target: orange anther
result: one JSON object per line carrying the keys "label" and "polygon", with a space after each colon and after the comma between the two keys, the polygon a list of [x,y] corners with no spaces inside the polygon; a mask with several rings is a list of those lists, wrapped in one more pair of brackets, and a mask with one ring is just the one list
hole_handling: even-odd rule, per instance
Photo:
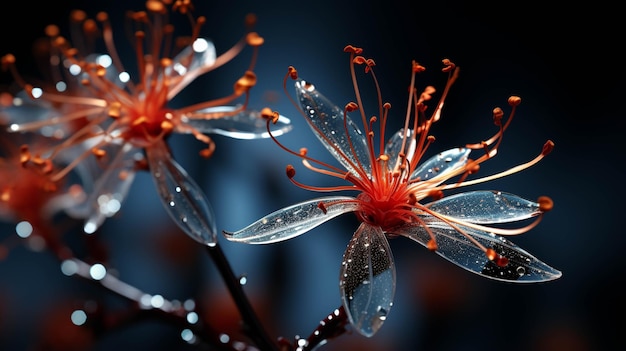
{"label": "orange anther", "polygon": [[508,104],[511,106],[518,106],[521,102],[521,98],[517,96],[512,96],[508,98]]}
{"label": "orange anther", "polygon": [[130,175],[128,171],[124,170],[123,170],[118,173],[118,179],[122,180],[122,181],[127,179],[129,176]]}
{"label": "orange anther", "polygon": [[294,177],[296,173],[295,169],[292,165],[288,165],[286,168],[286,174],[289,179],[293,178]]}
{"label": "orange anther", "polygon": [[444,72],[448,72],[454,69],[456,66],[453,62],[448,59],[443,59],[442,62],[443,63],[445,67],[441,70]]}
{"label": "orange anther", "polygon": [[148,122],[148,118],[145,116],[141,116],[137,118],[132,122],[132,126],[136,126],[141,124],[146,123]]}
{"label": "orange anther", "polygon": [[356,56],[355,58],[354,56],[353,63],[358,64],[363,64],[367,61],[366,60],[363,56]]}
{"label": "orange anther", "polygon": [[161,58],[159,62],[160,62],[161,67],[166,68],[166,67],[170,67],[173,63],[173,60],[169,58],[165,57]]}
{"label": "orange anther", "polygon": [[211,157],[213,155],[214,151],[214,147],[207,147],[207,148],[200,150],[199,155],[204,158],[207,159]]}
{"label": "orange anther", "polygon": [[28,145],[22,145],[20,148],[20,162],[23,166],[24,165],[31,159],[31,154],[30,154]]}
{"label": "orange anther", "polygon": [[537,201],[539,203],[539,207],[540,211],[545,212],[552,210],[553,206],[553,201],[550,197],[546,196],[540,196]]}
{"label": "orange anther", "polygon": [[427,244],[427,248],[432,251],[438,250],[437,249],[437,244],[435,240],[434,239],[430,239]]}
{"label": "orange anther", "polygon": [[362,53],[362,48],[360,48],[350,45],[346,45],[348,46],[344,47],[344,52],[346,52],[353,53],[358,55]]}
{"label": "orange anther", "polygon": [[92,33],[90,34],[96,33],[98,32],[98,28],[97,24],[93,19],[89,19],[84,22],[82,28],[83,26],[83,31],[86,33]]}
{"label": "orange anther", "polygon": [[428,196],[429,197],[434,200],[438,200],[443,198],[444,196],[444,195],[443,191],[436,189],[437,190],[433,190],[429,191]]}
{"label": "orange anther", "polygon": [[106,12],[102,11],[96,14],[96,20],[100,22],[104,22],[108,20],[108,14]]}
{"label": "orange anther", "polygon": [[270,108],[266,107],[262,109],[260,113],[262,118],[269,120],[273,123],[275,124],[278,121],[279,117],[279,113],[275,111],[272,111]]}
{"label": "orange anther", "polygon": [[252,27],[256,25],[257,20],[257,16],[253,13],[248,13],[250,14],[247,14],[244,20],[245,25],[248,27]]}
{"label": "orange anther", "polygon": [[53,169],[53,165],[51,160],[49,159],[43,159],[42,166],[42,171],[44,174],[48,174],[52,173]]}
{"label": "orange anther", "polygon": [[549,140],[544,144],[542,151],[542,155],[544,155],[544,156],[550,153],[553,149],[555,145],[553,141]]}
{"label": "orange anther", "polygon": [[258,33],[254,32],[248,33],[246,40],[248,44],[249,45],[255,47],[261,46],[264,42],[264,38],[258,35]]}
{"label": "orange anther", "polygon": [[51,38],[57,37],[60,33],[60,30],[58,26],[54,25],[49,25],[45,27],[44,31],[47,36]]}
{"label": "orange anther", "polygon": [[352,112],[358,109],[358,105],[354,102],[350,102],[345,106],[346,112]]}
{"label": "orange anther", "polygon": [[3,65],[10,65],[15,63],[16,59],[14,55],[12,54],[7,54],[2,57],[1,61]]}
{"label": "orange anther", "polygon": [[146,3],[146,9],[151,12],[163,14],[167,13],[167,10],[162,2],[154,0],[148,0]]}
{"label": "orange anther", "polygon": [[507,257],[500,255],[499,255],[492,261],[499,267],[504,267],[509,263],[509,259]]}
{"label": "orange anther", "polygon": [[101,158],[105,156],[106,155],[106,151],[102,149],[94,147],[94,148],[91,149],[93,155],[97,158]]}
{"label": "orange anther", "polygon": [[160,125],[162,130],[166,133],[167,133],[171,132],[174,128],[174,124],[169,121],[162,121]]}
{"label": "orange anther", "polygon": [[493,116],[494,124],[500,127],[502,119],[504,115],[504,113],[502,109],[498,107],[495,107],[492,112]]}
{"label": "orange anther", "polygon": [[11,190],[7,188],[8,189],[3,189],[0,193],[0,201],[7,202],[11,199]]}
{"label": "orange anther", "polygon": [[488,259],[488,260],[492,261],[498,257],[498,255],[496,251],[490,248],[485,251],[485,254]]}
{"label": "orange anther", "polygon": [[423,72],[427,69],[424,66],[420,65],[417,61],[413,60],[412,63],[412,68],[413,72],[418,73]]}
{"label": "orange anther", "polygon": [[290,79],[296,80],[298,77],[297,71],[295,67],[291,66],[289,66],[288,69],[288,75],[292,78]]}
{"label": "orange anther", "polygon": [[70,21],[72,21],[78,23],[83,22],[85,19],[86,21],[87,16],[86,12],[82,10],[72,10],[70,14]]}
{"label": "orange anther", "polygon": [[325,214],[327,213],[327,209],[324,203],[323,202],[319,202],[317,207]]}
{"label": "orange anther", "polygon": [[246,93],[256,84],[257,78],[255,73],[251,71],[246,71],[246,72],[243,77],[242,77],[235,83],[234,88],[235,93],[239,95]]}

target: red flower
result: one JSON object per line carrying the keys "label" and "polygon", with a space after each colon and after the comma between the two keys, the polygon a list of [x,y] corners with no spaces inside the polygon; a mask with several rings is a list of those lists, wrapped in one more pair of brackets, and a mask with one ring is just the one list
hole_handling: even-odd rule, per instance
{"label": "red flower", "polygon": [[[419,95],[414,87],[416,74],[425,68],[414,61],[404,127],[385,141],[386,123],[390,115],[391,105],[383,102],[373,68],[374,60],[363,58],[361,49],[349,46],[344,50],[350,54],[350,64],[356,99],[341,109],[320,93],[314,85],[299,78],[291,66],[287,76],[296,80],[295,87],[301,112],[318,139],[343,167],[338,167],[310,157],[306,149],[295,152],[273,139],[281,148],[300,158],[305,167],[319,174],[338,178],[345,181],[345,185],[327,187],[311,186],[297,181],[295,167],[287,165],[287,176],[296,186],[316,192],[356,192],[356,196],[328,196],[305,201],[282,209],[268,215],[239,231],[224,233],[228,240],[253,244],[273,243],[295,237],[341,214],[354,212],[361,222],[344,254],[340,276],[340,287],[343,304],[352,325],[363,335],[372,336],[383,324],[392,306],[396,282],[394,262],[388,239],[403,236],[415,241],[465,269],[489,278],[517,282],[535,282],[555,279],[561,276],[560,272],[537,259],[502,236],[522,234],[533,228],[552,206],[552,201],[546,196],[534,202],[506,192],[480,190],[444,196],[444,191],[484,182],[518,172],[537,163],[553,148],[553,142],[547,141],[540,155],[531,161],[496,174],[474,179],[469,177],[478,171],[480,164],[495,156],[503,134],[510,124],[521,98],[510,97],[511,114],[503,121],[504,112],[498,107],[493,112],[497,132],[483,143],[467,145],[444,151],[428,159],[422,160],[434,137],[429,134],[431,126],[440,119],[445,98],[459,71],[451,61],[444,60],[444,72],[448,72],[448,81],[432,113],[426,116],[426,105],[436,90],[429,86]],[[378,115],[373,117],[364,111],[355,71],[355,65],[365,65],[365,73],[372,76],[378,93]],[[498,224],[532,219],[532,223],[517,229],[497,228]],[[357,125],[347,114],[360,115],[361,126]],[[476,149],[480,154],[474,159],[468,156]]]}

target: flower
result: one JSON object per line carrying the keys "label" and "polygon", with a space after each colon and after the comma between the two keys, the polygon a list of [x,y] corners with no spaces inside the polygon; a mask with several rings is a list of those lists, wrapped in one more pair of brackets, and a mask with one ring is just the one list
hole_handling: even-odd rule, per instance
{"label": "flower", "polygon": [[[58,27],[51,25],[45,29],[50,40],[51,60],[57,79],[51,87],[35,86],[26,82],[17,72],[14,55],[8,54],[1,59],[3,67],[10,70],[23,91],[13,99],[13,105],[0,111],[9,124],[10,132],[38,131],[43,134],[53,133],[60,140],[56,148],[41,157],[64,167],[50,177],[54,181],[74,170],[83,177],[89,191],[89,199],[69,212],[86,219],[84,232],[94,233],[105,219],[118,211],[137,170],[149,168],[164,206],[179,227],[195,240],[203,244],[213,245],[216,241],[216,230],[210,204],[198,185],[172,157],[166,139],[173,133],[191,134],[207,146],[199,153],[206,158],[210,157],[216,145],[207,134],[214,133],[241,139],[268,138],[262,112],[247,109],[250,89],[257,83],[254,68],[258,49],[263,43],[263,38],[250,30],[230,49],[218,56],[212,42],[198,35],[206,17],[191,17],[191,1],[148,0],[144,11],[128,12],[136,28],[134,44],[138,74],[134,77],[126,70],[114,41],[113,27],[106,12],[98,13],[95,20],[88,18],[85,12],[76,9],[70,16],[75,32],[83,35],[74,47],[61,35]],[[177,108],[170,102],[197,78],[231,61],[248,45],[255,50],[250,66],[236,82],[230,95]],[[174,25],[168,22],[171,12],[178,12],[191,20],[192,34],[187,37],[174,37]],[[107,54],[95,54],[87,51],[101,35]],[[273,132],[281,134],[290,130],[289,120],[281,116],[279,127]],[[249,28],[254,24],[255,18],[251,15],[245,19]],[[238,104],[230,105],[239,99],[244,99]]]}
{"label": "flower", "polygon": [[[16,233],[22,238],[27,238],[30,248],[38,250],[46,246],[62,254],[67,252],[61,252],[58,244],[62,234],[54,224],[54,216],[64,210],[73,206],[82,199],[83,194],[80,186],[75,186],[65,178],[53,181],[48,177],[53,165],[36,156],[50,146],[50,140],[38,134],[27,133],[16,135],[0,129],[0,221],[16,224]],[[8,245],[0,245],[0,259],[7,254]],[[26,142],[30,143],[30,149],[25,146]]]}
{"label": "flower", "polygon": [[[340,273],[340,290],[343,304],[351,324],[362,334],[369,337],[377,332],[385,320],[392,306],[395,289],[395,265],[388,239],[401,236],[414,240],[459,266],[485,277],[511,282],[535,282],[552,280],[562,276],[560,272],[544,263],[503,237],[524,233],[534,227],[552,206],[551,198],[543,196],[535,202],[502,191],[480,190],[444,196],[444,191],[480,183],[521,171],[537,163],[553,148],[553,141],[547,141],[540,155],[531,161],[494,175],[473,179],[468,176],[477,172],[480,164],[495,156],[504,132],[510,124],[521,98],[510,97],[511,112],[507,120],[503,121],[504,111],[498,107],[492,112],[498,131],[486,141],[446,150],[421,162],[434,137],[429,134],[432,125],[440,119],[445,97],[458,75],[458,68],[449,60],[442,60],[449,79],[432,114],[426,115],[426,102],[431,100],[435,89],[429,86],[420,94],[414,89],[416,74],[426,69],[413,61],[410,90],[404,126],[385,142],[384,138],[391,105],[383,102],[373,68],[374,60],[363,58],[361,48],[347,46],[344,50],[350,54],[350,68],[357,102],[347,103],[343,110],[320,93],[314,85],[299,78],[296,69],[291,66],[285,80],[293,78],[301,112],[318,139],[345,169],[312,158],[304,148],[297,153],[273,139],[281,148],[302,159],[303,165],[314,172],[344,180],[348,185],[322,187],[303,184],[295,179],[296,171],[292,165],[287,166],[286,175],[298,187],[316,192],[357,191],[356,197],[338,195],[316,198],[295,204],[272,213],[238,231],[223,233],[230,241],[254,244],[274,243],[298,236],[331,219],[352,211],[361,222],[344,253]],[[367,119],[356,78],[355,65],[364,65],[366,74],[372,75],[378,94],[378,115]],[[528,220],[532,222],[520,228],[499,228],[493,225]],[[360,114],[363,130],[348,116],[352,112]],[[474,159],[468,157],[474,149],[482,153]],[[380,135],[379,143],[374,142],[376,132]]]}

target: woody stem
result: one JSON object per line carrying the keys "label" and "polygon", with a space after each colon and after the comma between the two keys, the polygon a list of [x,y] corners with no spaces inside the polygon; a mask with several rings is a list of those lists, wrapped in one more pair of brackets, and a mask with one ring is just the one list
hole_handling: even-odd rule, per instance
{"label": "woody stem", "polygon": [[247,332],[261,350],[274,351],[278,351],[277,344],[268,336],[244,292],[239,280],[235,275],[226,257],[219,244],[212,246],[206,246],[209,254],[211,258],[216,265],[240,313]]}

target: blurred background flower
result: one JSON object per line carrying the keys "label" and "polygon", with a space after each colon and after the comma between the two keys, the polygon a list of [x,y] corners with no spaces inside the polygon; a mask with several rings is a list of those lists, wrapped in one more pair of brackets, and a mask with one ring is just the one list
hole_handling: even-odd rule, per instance
{"label": "blurred background flower", "polygon": [[[235,5],[224,2],[197,2],[194,13],[208,17],[202,32],[213,40],[218,53],[240,37],[242,20],[249,11],[258,15],[257,32],[265,38],[255,70],[258,80],[251,93],[250,108],[270,107],[291,118],[295,129],[280,139],[285,145],[308,147],[310,155],[331,160],[282,92],[282,79],[290,64],[340,104],[354,99],[343,47],[348,44],[362,47],[377,61],[377,74],[384,97],[400,112],[404,106],[413,58],[426,67],[417,84],[441,86],[440,60],[450,58],[462,69],[443,110],[446,121],[432,128],[437,139],[431,150],[444,150],[492,134],[491,110],[513,94],[523,98],[515,119],[500,147],[500,156],[482,165],[481,174],[489,174],[526,161],[550,138],[557,146],[538,166],[486,185],[530,198],[548,194],[556,205],[533,230],[514,241],[563,272],[563,277],[553,282],[523,286],[487,280],[458,268],[420,246],[390,241],[397,264],[396,306],[378,334],[370,340],[355,333],[339,336],[320,350],[477,350],[611,350],[623,344],[625,305],[620,288],[625,279],[623,255],[626,239],[620,229],[624,195],[621,138],[626,122],[626,108],[621,101],[626,91],[626,79],[618,64],[624,57],[620,49],[623,26],[617,11],[601,1],[567,11],[523,4],[483,7],[479,4],[425,3],[414,9],[399,1],[375,1],[356,7],[341,2],[322,0],[302,5],[287,1],[242,1]],[[228,308],[229,297],[219,275],[201,247],[180,233],[163,210],[148,173],[138,174],[122,211],[103,225],[100,236],[121,279],[147,292],[175,299],[197,298],[207,319],[236,331],[236,310]],[[219,240],[236,273],[246,275],[245,289],[271,335],[291,339],[296,335],[307,336],[325,316],[341,304],[337,284],[341,257],[357,220],[346,216],[318,227],[309,234],[272,246],[248,246]],[[235,230],[278,208],[309,198],[311,194],[292,185],[284,174],[284,166],[297,160],[281,151],[269,140],[238,141],[216,135],[217,150],[210,160],[197,160],[197,144],[184,137],[172,136],[174,156],[205,190],[214,208],[218,229]],[[31,349],[48,344],[46,329],[72,298],[79,304],[94,297],[117,308],[118,299],[62,274],[54,257],[18,246],[0,264],[0,349]],[[143,7],[144,1],[112,2],[70,0],[55,2],[22,1],[2,13],[0,54],[15,53],[21,73],[39,74],[32,46],[48,23],[65,24],[72,8],[80,8],[92,15],[105,9],[124,36],[124,11]],[[106,334],[91,344],[90,350],[107,350],[120,347],[157,350],[195,349],[181,341],[179,329],[162,323],[142,321],[133,326]],[[250,58],[246,56],[194,83],[194,92],[214,96],[228,93]],[[1,224],[0,240],[15,235],[14,224]],[[599,172],[611,176],[598,184],[585,182]],[[308,172],[300,172],[301,182],[316,183],[319,179],[306,179]],[[1,83],[9,89],[11,76],[3,73]],[[216,317],[222,313],[231,313],[229,318]]]}

